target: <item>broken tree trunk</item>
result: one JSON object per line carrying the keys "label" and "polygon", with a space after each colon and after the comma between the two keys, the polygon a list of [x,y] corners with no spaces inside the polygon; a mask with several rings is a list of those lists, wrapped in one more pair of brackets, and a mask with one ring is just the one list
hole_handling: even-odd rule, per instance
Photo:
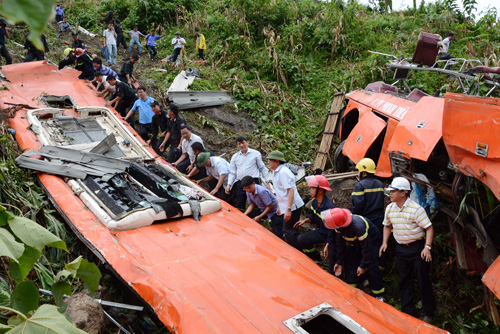
{"label": "broken tree trunk", "polygon": [[329,158],[331,161],[331,159],[329,154],[334,136],[335,130],[344,101],[345,97],[344,93],[337,93],[334,97],[330,111],[327,115],[323,132],[323,137],[319,148],[314,166],[314,170],[315,169],[321,168],[323,171]]}

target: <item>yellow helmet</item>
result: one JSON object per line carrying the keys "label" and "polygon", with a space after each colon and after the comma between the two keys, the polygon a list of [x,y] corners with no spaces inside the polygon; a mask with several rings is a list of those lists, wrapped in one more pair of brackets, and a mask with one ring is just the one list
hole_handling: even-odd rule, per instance
{"label": "yellow helmet", "polygon": [[63,53],[64,56],[67,57],[69,57],[67,56],[71,53],[69,52],[75,51],[74,49],[70,48],[66,48]]}
{"label": "yellow helmet", "polygon": [[376,174],[376,166],[373,160],[369,158],[364,158],[360,160],[356,166],[357,169],[361,172],[365,172],[374,174],[375,172]]}

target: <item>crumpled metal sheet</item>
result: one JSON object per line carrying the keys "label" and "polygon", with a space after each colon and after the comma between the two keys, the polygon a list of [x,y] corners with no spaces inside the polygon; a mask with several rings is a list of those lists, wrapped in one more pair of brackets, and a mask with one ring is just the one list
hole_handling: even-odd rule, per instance
{"label": "crumpled metal sheet", "polygon": [[474,96],[452,93],[447,93],[445,97],[443,120],[443,139],[451,161],[463,174],[474,177],[488,186],[499,201],[500,199],[500,170],[499,166],[500,160],[500,99]]}
{"label": "crumpled metal sheet", "polygon": [[168,91],[168,97],[170,101],[178,105],[180,110],[184,110],[189,109],[224,105],[228,104],[232,104],[237,102],[237,100],[232,98],[229,92],[225,91]]}

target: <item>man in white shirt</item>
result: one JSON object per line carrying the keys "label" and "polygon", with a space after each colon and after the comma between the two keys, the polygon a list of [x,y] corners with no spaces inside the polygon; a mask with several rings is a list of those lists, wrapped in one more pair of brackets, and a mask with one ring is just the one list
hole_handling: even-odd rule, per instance
{"label": "man in white shirt", "polygon": [[262,175],[265,179],[267,188],[270,189],[268,170],[263,163],[261,153],[248,147],[248,138],[245,136],[240,136],[236,138],[238,147],[240,150],[232,156],[230,166],[230,173],[227,186],[226,187],[226,194],[229,195],[231,191],[234,193],[235,201],[235,207],[244,211],[246,204],[246,193],[241,184],[241,179],[247,175],[253,177],[256,184],[260,184],[259,176]]}
{"label": "man in white shirt", "polygon": [[117,52],[116,41],[117,35],[114,29],[114,26],[111,22],[108,26],[108,29],[104,30],[103,34],[104,40],[104,47],[107,47],[108,51],[108,58],[107,60],[110,66],[112,65],[116,65],[117,56]]}
{"label": "man in white shirt", "polygon": [[278,203],[276,214],[279,216],[283,215],[284,225],[283,230],[287,243],[299,250],[302,250],[297,240],[299,234],[298,230],[294,228],[295,223],[299,221],[301,212],[304,205],[304,203],[297,191],[295,177],[293,174],[284,164],[286,160],[282,152],[278,151],[272,151],[267,157],[270,169],[274,171],[273,176],[273,185],[275,190]]}
{"label": "man in white shirt", "polygon": [[174,48],[174,51],[171,57],[170,56],[170,61],[175,62],[176,62],[177,59],[182,49],[186,43],[185,39],[181,37],[181,33],[179,32],[177,32],[175,33],[176,37],[172,39],[172,43],[171,43]]}
{"label": "man in white shirt", "polygon": [[178,160],[171,165],[175,167],[182,173],[186,174],[190,172],[193,168],[196,161],[196,157],[192,149],[191,145],[195,142],[199,142],[203,145],[203,140],[198,136],[192,133],[192,129],[189,125],[181,126],[181,134],[182,138],[181,147],[182,153]]}
{"label": "man in white shirt", "polygon": [[[447,60],[455,58],[455,56],[454,56],[449,53],[449,49],[451,42],[454,38],[454,33],[450,32],[445,39],[441,42],[441,46],[438,52],[438,56],[439,60]],[[445,69],[450,70],[452,65],[449,64],[445,66]]]}
{"label": "man in white shirt", "polygon": [[207,176],[194,182],[196,183],[207,182],[217,180],[216,184],[210,192],[210,194],[215,196],[223,200],[227,200],[228,196],[225,194],[224,190],[225,186],[227,186],[229,170],[229,164],[224,158],[215,156],[211,157],[209,152],[203,152],[198,155],[196,159],[198,168],[205,167]]}

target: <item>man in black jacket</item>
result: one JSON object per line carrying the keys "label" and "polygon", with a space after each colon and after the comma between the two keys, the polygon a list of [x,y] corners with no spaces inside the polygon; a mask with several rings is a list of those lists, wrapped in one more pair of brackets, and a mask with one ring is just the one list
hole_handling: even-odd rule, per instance
{"label": "man in black jacket", "polygon": [[49,48],[44,34],[41,34],[40,39],[43,45],[43,50],[38,50],[35,46],[28,38],[29,34],[27,34],[25,40],[24,44],[25,52],[26,56],[25,57],[24,62],[30,62],[34,60],[35,58],[38,60],[44,60],[45,58],[45,53],[49,52]]}
{"label": "man in black jacket", "polygon": [[114,25],[115,31],[117,35],[116,41],[117,49],[120,45],[121,44],[126,50],[128,47],[128,46],[125,41],[123,33],[123,29],[118,19],[115,19],[114,21]]}
{"label": "man in black jacket", "polygon": [[93,60],[92,56],[83,49],[77,47],[76,51],[76,56],[75,69],[82,72],[81,73],[78,78],[81,79],[86,79],[90,81],[94,80],[95,72],[93,64]]}
{"label": "man in black jacket", "polygon": [[345,281],[349,284],[356,287],[358,285],[360,277],[367,272],[372,292],[377,299],[382,300],[385,290],[383,283],[382,272],[378,266],[379,252],[382,242],[382,235],[376,227],[367,219],[358,215],[354,215],[347,209],[335,208],[328,211],[325,216],[324,221],[325,226],[330,229],[334,229],[337,233],[336,238],[336,246],[337,254],[336,263],[334,267],[334,272],[336,276],[340,276],[344,271],[345,275]]}

